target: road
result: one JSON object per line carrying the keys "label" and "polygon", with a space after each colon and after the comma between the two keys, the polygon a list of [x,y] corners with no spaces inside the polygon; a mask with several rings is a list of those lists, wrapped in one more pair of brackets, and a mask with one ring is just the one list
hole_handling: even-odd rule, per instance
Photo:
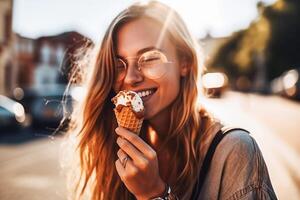
{"label": "road", "polygon": [[40,131],[27,131],[24,133],[18,133],[22,136],[15,135],[14,138],[22,138],[20,139],[16,139],[16,143],[13,145],[13,139],[6,135],[5,139],[1,138],[0,155],[0,200],[64,200],[66,192],[63,175],[60,166],[58,158],[62,140],[62,136],[56,136],[54,137],[48,134],[40,133]]}
{"label": "road", "polygon": [[[261,149],[268,167],[273,185],[277,195],[281,199],[297,200],[300,199],[300,175],[299,171],[300,161],[300,146],[299,133],[298,129],[300,120],[300,103],[273,96],[263,96],[252,94],[244,94],[232,92],[227,92],[223,98],[219,99],[211,99],[201,98],[200,101],[222,121],[229,125],[243,127],[251,131],[252,136],[255,138]],[[62,137],[42,134],[37,131],[28,130],[27,132],[13,136],[0,136],[0,200],[64,200],[66,192],[63,175],[58,158],[61,152]],[[23,135],[31,135],[28,139]],[[21,140],[15,139],[21,136]]]}

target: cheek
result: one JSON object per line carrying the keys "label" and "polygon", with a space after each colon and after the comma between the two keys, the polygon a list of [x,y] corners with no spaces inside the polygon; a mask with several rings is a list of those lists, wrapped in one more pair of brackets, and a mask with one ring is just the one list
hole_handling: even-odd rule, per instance
{"label": "cheek", "polygon": [[174,100],[177,96],[179,92],[179,80],[175,79],[173,81],[169,83],[165,89],[166,91],[167,94],[168,92],[168,98],[171,100],[169,101],[174,101]]}
{"label": "cheek", "polygon": [[161,89],[160,93],[161,92],[160,96],[162,101],[165,103],[163,104],[169,104],[173,102],[177,96],[179,92],[180,80],[180,78],[178,74],[173,74],[170,76],[168,76],[163,79],[165,80],[161,80],[160,89]]}
{"label": "cheek", "polygon": [[113,89],[115,93],[117,93],[121,90],[122,84],[123,83],[114,83],[113,85]]}

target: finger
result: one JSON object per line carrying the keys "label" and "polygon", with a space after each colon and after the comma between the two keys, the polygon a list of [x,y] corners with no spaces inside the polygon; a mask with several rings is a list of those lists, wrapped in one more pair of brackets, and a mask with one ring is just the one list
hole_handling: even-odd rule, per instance
{"label": "finger", "polygon": [[[149,162],[145,159],[144,158],[138,161],[139,162],[135,161],[134,164],[137,168],[138,168],[142,170],[146,170],[149,164]],[[121,149],[119,149],[117,153],[118,156],[122,164],[123,165],[124,165],[124,161],[126,160],[123,160],[127,157],[129,159],[130,159],[126,153]]]}
{"label": "finger", "polygon": [[132,132],[127,130],[127,129],[121,127],[117,127],[115,131],[119,136],[123,137],[131,143],[141,152],[147,157],[145,158],[154,158],[152,157],[156,155],[156,153],[147,143],[142,140],[139,136]]}
{"label": "finger", "polygon": [[115,162],[115,164],[117,172],[119,175],[121,179],[122,181],[125,174],[125,169],[124,169],[122,164],[120,160],[118,158]]}
{"label": "finger", "polygon": [[125,167],[124,167],[126,174],[125,173],[125,178],[133,177],[136,176],[136,175],[138,171],[138,170],[131,159],[128,159],[128,160]]}
{"label": "finger", "polygon": [[137,168],[134,166],[131,160],[128,160],[127,165],[126,163],[125,169],[119,159],[115,161],[115,164],[117,172],[118,173],[120,177],[123,182],[127,181],[136,176],[138,172]]}
{"label": "finger", "polygon": [[129,157],[125,152],[120,149],[119,150],[117,153],[117,155],[122,165],[124,165],[124,162],[127,162],[127,159],[129,159]]}
{"label": "finger", "polygon": [[122,151],[117,153],[118,155],[123,156],[124,154],[129,156],[134,162],[136,164],[142,163],[145,162],[145,158],[143,154],[137,149],[128,141],[127,140],[120,137],[117,138],[117,143]]}
{"label": "finger", "polygon": [[129,156],[121,149],[119,149],[117,153],[118,156],[121,160],[125,158],[123,157]]}

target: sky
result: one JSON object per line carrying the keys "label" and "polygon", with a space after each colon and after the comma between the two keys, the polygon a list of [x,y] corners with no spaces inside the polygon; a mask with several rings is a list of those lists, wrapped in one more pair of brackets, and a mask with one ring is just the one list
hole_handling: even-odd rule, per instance
{"label": "sky", "polygon": [[[75,30],[89,37],[95,41],[100,41],[107,27],[114,17],[122,10],[137,0],[45,0],[14,0],[13,21],[13,27],[14,31],[26,37],[35,38],[42,36],[55,35],[67,31]],[[200,38],[204,37],[208,32],[214,37],[222,37],[231,35],[234,32],[248,27],[252,21],[257,18],[257,12],[256,5],[259,0],[160,0],[178,11],[195,37]],[[277,0],[261,0],[268,5],[273,3]]]}

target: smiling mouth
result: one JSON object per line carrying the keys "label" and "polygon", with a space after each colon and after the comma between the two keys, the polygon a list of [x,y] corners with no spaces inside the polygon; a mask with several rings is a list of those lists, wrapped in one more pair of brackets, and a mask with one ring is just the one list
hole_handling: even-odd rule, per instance
{"label": "smiling mouth", "polygon": [[144,103],[146,101],[156,92],[157,88],[152,88],[150,89],[144,90],[142,91],[138,91],[137,93],[142,99]]}

